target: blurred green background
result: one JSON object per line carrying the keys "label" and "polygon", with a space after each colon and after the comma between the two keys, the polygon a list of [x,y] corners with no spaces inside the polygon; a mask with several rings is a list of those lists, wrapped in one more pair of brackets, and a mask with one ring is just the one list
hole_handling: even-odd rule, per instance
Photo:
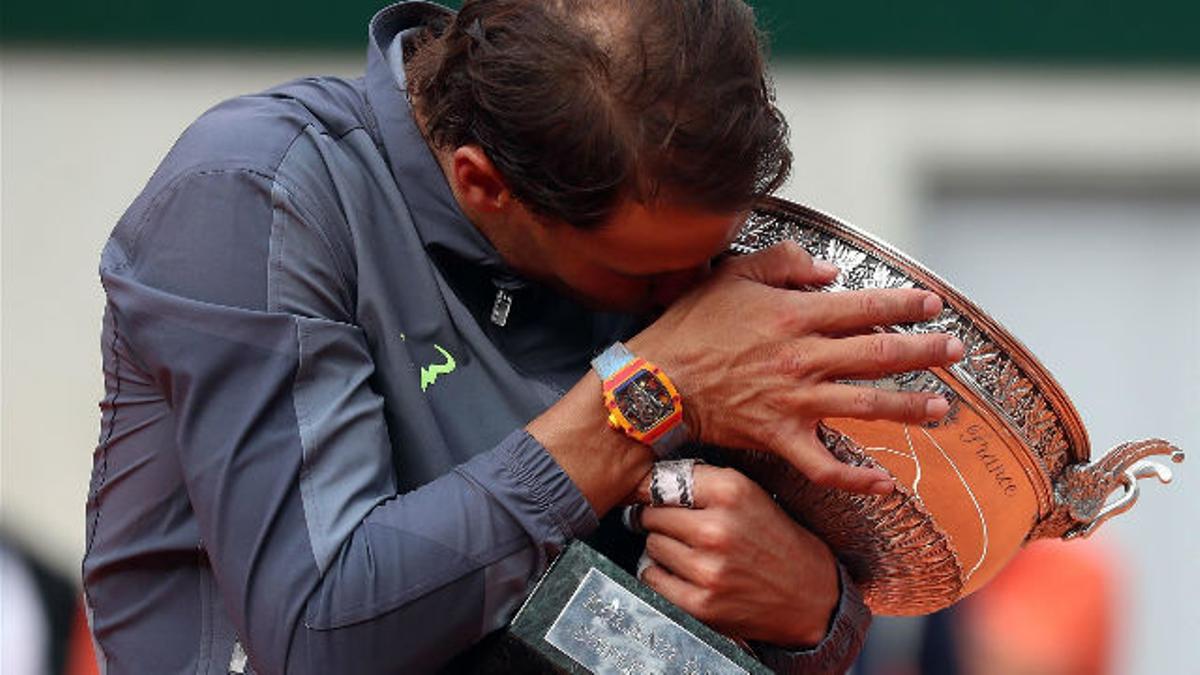
{"label": "blurred green background", "polygon": [[[857,2],[797,2],[793,0],[753,0],[763,26],[774,35],[772,51],[778,56],[842,60],[898,59],[914,61],[951,59],[975,62],[1200,64],[1200,3],[1165,0],[1012,0],[993,2],[893,2],[889,0],[861,0]],[[3,4],[0,32],[7,43],[56,42],[95,45],[137,44],[359,48],[364,34],[362,17],[387,3],[376,0],[253,2],[241,0],[210,0],[206,2],[163,2],[159,0],[96,2],[65,0],[56,3],[8,2]]]}

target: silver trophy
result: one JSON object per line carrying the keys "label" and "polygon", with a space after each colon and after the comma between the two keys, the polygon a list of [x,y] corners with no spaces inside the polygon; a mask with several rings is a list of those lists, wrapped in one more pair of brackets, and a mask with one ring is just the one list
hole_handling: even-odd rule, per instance
{"label": "silver trophy", "polygon": [[1057,383],[1025,346],[963,295],[911,258],[834,218],[774,197],[760,203],[733,244],[734,253],[751,253],[785,240],[795,241],[815,257],[837,264],[841,273],[825,291],[895,288],[925,288],[944,298],[944,310],[937,318],[914,325],[882,327],[878,330],[918,333],[943,332],[956,336],[966,345],[963,359],[952,365],[887,378],[867,384],[894,390],[937,392],[952,402],[949,414],[939,422],[921,425],[842,419],[824,419],[817,432],[834,456],[850,464],[885,468],[896,479],[897,489],[887,496],[860,495],[815,486],[783,461],[764,452],[740,453],[704,450],[709,459],[740,468],[774,494],[782,507],[829,544],[858,582],[873,613],[889,615],[922,615],[950,605],[988,582],[1028,540],[1051,537],[1086,537],[1107,519],[1131,509],[1138,497],[1138,479],[1154,477],[1167,484],[1172,478],[1170,468],[1146,458],[1160,454],[1182,463],[1184,452],[1164,440],[1153,439],[1123,444],[1091,463],[1088,436],[1073,405]]}

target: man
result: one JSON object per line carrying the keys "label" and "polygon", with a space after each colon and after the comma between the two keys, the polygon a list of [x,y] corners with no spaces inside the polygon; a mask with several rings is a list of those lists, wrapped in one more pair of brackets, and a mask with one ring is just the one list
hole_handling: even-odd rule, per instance
{"label": "man", "polygon": [[[85,578],[94,634],[107,672],[375,673],[432,671],[506,623],[547,565],[569,540],[593,532],[598,519],[637,494],[656,456],[688,440],[779,452],[817,481],[859,491],[890,491],[887,474],[838,464],[816,441],[813,425],[824,415],[923,421],[945,414],[946,403],[931,396],[861,390],[838,380],[949,363],[962,353],[946,336],[870,335],[871,325],[922,320],[941,310],[938,298],[914,289],[837,295],[790,290],[830,281],[836,272],[789,246],[709,267],[724,251],[755,197],[775,189],[787,174],[786,126],[772,103],[750,10],[739,1],[476,0],[455,15],[430,3],[407,2],[382,10],[371,23],[369,65],[364,80],[308,79],[218,105],[186,131],[112,234],[100,267],[108,299],[103,338],[107,388],[90,500]],[[651,509],[643,519],[652,560],[644,581],[712,626],[753,643],[765,661],[782,670],[846,668],[865,629],[867,612],[825,546],[786,517],[760,489],[732,470],[707,469],[695,473],[696,509]],[[657,364],[680,393],[668,445],[608,425],[592,357],[621,358],[621,339],[631,353]]]}

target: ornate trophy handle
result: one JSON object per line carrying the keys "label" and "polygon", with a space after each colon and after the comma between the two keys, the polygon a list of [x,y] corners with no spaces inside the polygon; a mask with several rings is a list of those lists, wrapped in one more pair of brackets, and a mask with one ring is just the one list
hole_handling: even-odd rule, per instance
{"label": "ornate trophy handle", "polygon": [[[1055,485],[1056,509],[1036,527],[1030,538],[1055,536],[1067,539],[1090,536],[1103,522],[1132,508],[1139,496],[1138,479],[1154,477],[1163,483],[1170,483],[1173,476],[1169,467],[1144,458],[1156,455],[1169,455],[1173,463],[1181,463],[1185,456],[1179,448],[1161,439],[1149,439],[1122,444],[1094,464],[1069,466]],[[1110,502],[1110,498],[1115,490],[1123,490],[1118,497]]]}

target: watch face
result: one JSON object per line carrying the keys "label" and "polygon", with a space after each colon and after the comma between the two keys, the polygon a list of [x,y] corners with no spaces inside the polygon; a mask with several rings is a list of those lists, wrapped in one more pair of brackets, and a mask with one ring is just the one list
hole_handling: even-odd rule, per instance
{"label": "watch face", "polygon": [[618,407],[624,416],[638,432],[647,432],[672,414],[675,410],[674,402],[671,394],[663,383],[652,373],[646,370],[641,370],[630,379],[618,387],[613,394]]}

